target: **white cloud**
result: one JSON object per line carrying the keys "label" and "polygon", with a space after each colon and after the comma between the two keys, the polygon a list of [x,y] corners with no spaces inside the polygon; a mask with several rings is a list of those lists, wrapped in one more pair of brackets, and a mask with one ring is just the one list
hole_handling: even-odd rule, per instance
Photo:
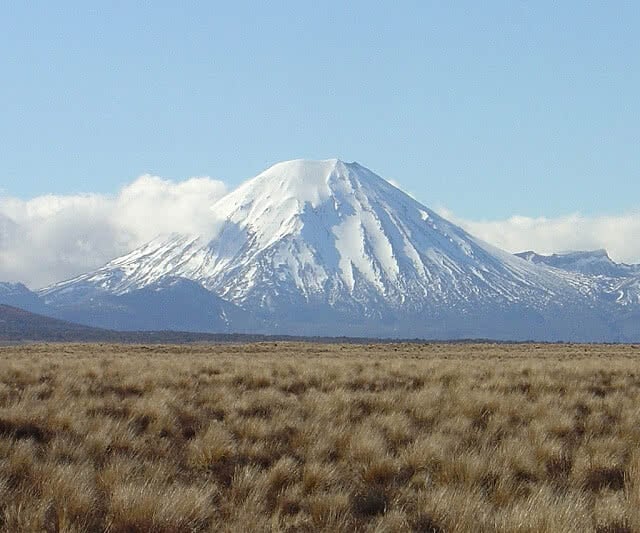
{"label": "white cloud", "polygon": [[484,221],[477,221],[462,219],[445,209],[438,209],[438,213],[449,220],[461,226],[470,233],[505,250],[512,252],[531,250],[546,254],[563,251],[606,249],[612,259],[619,262],[640,263],[640,213],[630,213],[614,216],[603,216],[589,217],[578,214],[574,214],[555,218],[514,216],[504,220]]}
{"label": "white cloud", "polygon": [[214,233],[218,222],[209,207],[227,191],[223,182],[204,177],[192,178],[178,183],[153,176],[145,175],[124,187],[114,196],[91,194],[62,196],[46,195],[25,201],[0,195],[0,281],[20,281],[34,288],[67,278],[100,266],[161,234],[176,232],[194,233],[209,236]]}

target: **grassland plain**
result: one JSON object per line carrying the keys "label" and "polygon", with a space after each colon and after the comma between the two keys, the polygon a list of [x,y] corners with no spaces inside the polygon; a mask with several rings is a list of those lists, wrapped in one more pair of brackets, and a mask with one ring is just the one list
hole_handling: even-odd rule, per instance
{"label": "grassland plain", "polygon": [[34,345],[0,347],[0,530],[13,532],[32,531],[186,532],[191,531],[400,531],[640,532],[640,350],[635,346],[536,345],[329,345],[290,343],[242,345],[131,346],[127,345]]}

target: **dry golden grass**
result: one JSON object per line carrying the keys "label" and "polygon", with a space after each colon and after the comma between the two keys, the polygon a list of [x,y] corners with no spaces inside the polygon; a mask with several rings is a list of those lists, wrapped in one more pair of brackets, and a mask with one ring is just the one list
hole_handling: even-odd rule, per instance
{"label": "dry golden grass", "polygon": [[204,346],[41,345],[0,348],[0,528],[4,531],[128,532],[247,531],[401,531],[640,532],[640,349],[632,346],[476,345],[404,345],[372,346],[291,344]]}

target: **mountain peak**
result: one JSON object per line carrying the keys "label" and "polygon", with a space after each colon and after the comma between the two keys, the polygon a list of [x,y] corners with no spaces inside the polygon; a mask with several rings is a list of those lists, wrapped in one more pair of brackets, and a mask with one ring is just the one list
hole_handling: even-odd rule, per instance
{"label": "mountain peak", "polygon": [[253,178],[247,181],[212,208],[217,212],[228,216],[234,210],[257,203],[261,204],[267,202],[283,205],[292,201],[297,201],[302,204],[310,202],[314,207],[328,198],[331,192],[328,183],[331,176],[335,174],[346,174],[345,164],[336,159],[322,160],[311,160],[298,159],[276,163]]}
{"label": "mountain peak", "polygon": [[[323,160],[316,160],[298,159],[277,163],[267,169],[248,182],[240,189],[256,188],[260,194],[272,192],[277,194],[279,199],[294,198],[302,203],[309,202],[314,206],[331,196],[336,184],[347,181],[354,175],[359,165],[352,163],[346,163],[336,158]],[[243,194],[247,194],[247,190],[242,190]]]}
{"label": "mountain peak", "polygon": [[346,206],[358,201],[355,197],[363,198],[372,195],[378,197],[388,195],[393,187],[386,181],[369,170],[356,163],[346,163],[336,158],[323,160],[311,160],[299,159],[277,163],[246,182],[216,203],[212,208],[220,218],[262,229],[281,237],[284,229],[291,229],[291,221],[304,213],[331,204],[336,206]]}
{"label": "mountain peak", "polygon": [[316,159],[297,158],[295,159],[281,161],[274,164],[263,171],[263,173],[267,173],[272,169],[281,169],[279,170],[290,168],[298,172],[307,169],[323,167],[331,169],[340,164],[345,164],[345,162],[338,158]]}
{"label": "mountain peak", "polygon": [[222,232],[227,236],[240,233],[251,236],[261,250],[279,241],[286,236],[305,234],[305,238],[322,234],[333,240],[333,228],[348,220],[353,219],[353,224],[358,225],[359,214],[373,212],[373,205],[395,200],[403,204],[405,195],[373,172],[356,163],[347,163],[335,158],[323,160],[311,160],[299,159],[277,163],[243,184],[216,203],[212,209],[221,220],[225,221]]}

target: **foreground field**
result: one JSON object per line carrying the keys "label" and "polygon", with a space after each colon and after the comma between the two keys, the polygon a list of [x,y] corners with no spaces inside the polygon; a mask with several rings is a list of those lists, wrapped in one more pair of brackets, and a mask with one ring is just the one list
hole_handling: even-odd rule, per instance
{"label": "foreground field", "polygon": [[379,346],[291,344],[239,346],[167,346],[47,345],[0,348],[0,526],[3,531],[109,531],[113,532],[254,531],[454,531],[609,532],[640,531],[640,349],[630,346],[389,345]]}

